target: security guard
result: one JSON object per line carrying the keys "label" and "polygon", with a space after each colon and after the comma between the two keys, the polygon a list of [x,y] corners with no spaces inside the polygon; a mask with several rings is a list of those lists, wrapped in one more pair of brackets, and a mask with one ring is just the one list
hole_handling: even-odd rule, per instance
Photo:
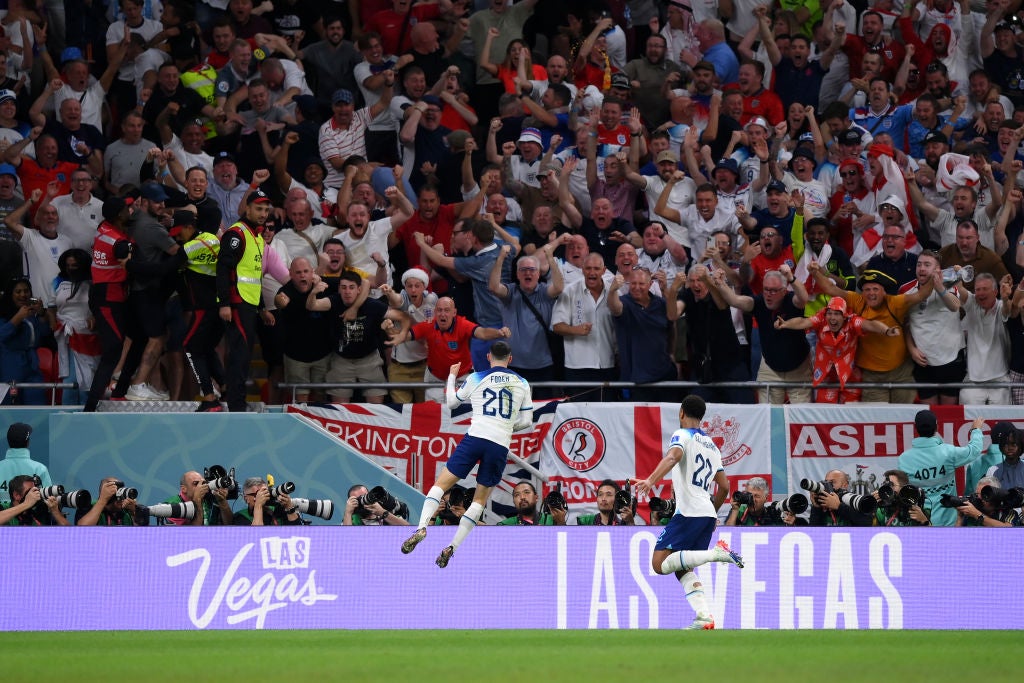
{"label": "security guard", "polygon": [[179,291],[185,310],[192,312],[192,320],[183,342],[186,357],[192,370],[203,397],[197,412],[221,412],[223,408],[213,387],[214,377],[220,383],[224,383],[224,370],[215,349],[223,334],[223,326],[218,313],[216,270],[220,243],[214,234],[198,230],[196,213],[187,209],[174,211],[174,226],[169,233],[182,245],[179,255],[182,270]]}
{"label": "security guard", "polygon": [[97,228],[97,235],[93,242],[91,267],[92,283],[90,290],[89,307],[94,319],[102,351],[83,412],[93,412],[106,391],[114,370],[121,356],[124,340],[125,305],[128,293],[128,272],[125,265],[131,254],[131,241],[127,234],[125,226],[134,211],[133,198],[112,197],[104,202],[102,209],[103,220]]}
{"label": "security guard", "polygon": [[245,412],[247,408],[245,398],[252,346],[255,338],[257,318],[261,299],[261,283],[265,243],[261,234],[272,208],[270,198],[260,190],[250,194],[243,218],[229,227],[222,236],[216,268],[216,283],[220,318],[228,325],[225,332],[226,348],[226,400],[230,412]]}

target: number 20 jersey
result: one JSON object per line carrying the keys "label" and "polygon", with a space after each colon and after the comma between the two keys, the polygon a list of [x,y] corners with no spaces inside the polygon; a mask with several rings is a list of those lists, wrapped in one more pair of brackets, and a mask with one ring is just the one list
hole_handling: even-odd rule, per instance
{"label": "number 20 jersey", "polygon": [[716,517],[717,513],[710,496],[716,472],[723,469],[720,451],[709,436],[699,429],[681,428],[674,432],[669,442],[669,451],[675,446],[683,451],[683,456],[671,471],[673,490],[676,501],[676,512],[687,517]]}
{"label": "number 20 jersey", "polygon": [[467,434],[488,440],[506,447],[510,445],[512,434],[518,424],[532,418],[533,405],[530,386],[526,380],[514,372],[497,366],[485,372],[472,372],[461,387],[456,388],[455,396],[459,401],[472,403],[473,416]]}

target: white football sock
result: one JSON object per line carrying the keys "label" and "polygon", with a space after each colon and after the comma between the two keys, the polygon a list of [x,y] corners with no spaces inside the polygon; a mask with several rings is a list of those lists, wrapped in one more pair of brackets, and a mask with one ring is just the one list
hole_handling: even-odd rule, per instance
{"label": "white football sock", "polygon": [[473,502],[467,510],[460,520],[459,527],[451,544],[456,550],[466,537],[475,527],[477,523],[482,516],[484,508],[480,503]]}
{"label": "white football sock", "polygon": [[429,524],[440,504],[440,501],[445,492],[438,486],[432,486],[428,492],[423,507],[417,528],[426,528]]}
{"label": "white football sock", "polygon": [[686,598],[698,617],[711,619],[711,615],[709,611],[700,579],[691,571],[687,571],[680,579]]}

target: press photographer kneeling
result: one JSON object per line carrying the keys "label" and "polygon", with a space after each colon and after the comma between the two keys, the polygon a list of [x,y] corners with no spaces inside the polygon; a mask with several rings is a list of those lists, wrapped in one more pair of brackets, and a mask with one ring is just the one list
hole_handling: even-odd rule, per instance
{"label": "press photographer kneeling", "polygon": [[943,507],[956,508],[958,516],[955,526],[972,527],[1008,527],[1021,526],[1021,515],[1015,510],[1024,504],[1024,489],[1020,488],[1005,489],[1001,488],[999,480],[992,476],[986,476],[979,480],[974,493],[965,498],[948,495],[943,495],[940,502]]}
{"label": "press photographer kneeling", "polygon": [[926,505],[923,489],[909,484],[908,474],[900,470],[889,470],[884,473],[886,481],[873,494],[879,505],[875,513],[877,525],[890,527],[901,526],[930,526],[930,510]]}
{"label": "press photographer kneeling", "polygon": [[736,491],[732,497],[730,513],[724,525],[729,526],[778,526],[807,525],[807,520],[795,516],[804,513],[808,506],[808,498],[802,494],[794,494],[783,500],[768,503],[769,489],[767,481],[761,477],[753,477],[745,483],[746,491]]}
{"label": "press photographer kneeling", "polygon": [[342,524],[343,526],[376,525],[391,525],[408,526],[408,507],[404,502],[399,501],[382,486],[378,486],[369,491],[365,485],[360,484],[350,487]]}
{"label": "press photographer kneeling", "polygon": [[248,507],[234,514],[233,524],[237,526],[259,526],[298,525],[303,524],[298,509],[289,496],[295,489],[294,483],[288,482],[272,487],[261,477],[250,477],[245,480],[243,487],[244,499]]}
{"label": "press photographer kneeling", "polygon": [[799,485],[810,493],[811,509],[809,520],[810,526],[828,527],[845,526],[873,526],[873,515],[878,505],[873,497],[851,493],[847,490],[850,484],[848,475],[838,470],[832,470],[827,473],[824,481],[820,482],[803,479]]}

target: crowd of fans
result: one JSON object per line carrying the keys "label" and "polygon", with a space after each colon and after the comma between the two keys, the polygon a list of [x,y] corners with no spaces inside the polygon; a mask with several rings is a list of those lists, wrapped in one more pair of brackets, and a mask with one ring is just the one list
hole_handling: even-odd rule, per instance
{"label": "crowd of fans", "polygon": [[[267,400],[278,403],[277,383],[369,383],[360,398],[372,402],[438,399],[440,391],[387,390],[385,382],[440,381],[454,361],[482,369],[492,340],[509,338],[515,370],[531,381],[624,381],[640,385],[626,392],[574,392],[584,399],[673,400],[675,393],[650,383],[679,379],[698,381],[703,398],[724,402],[849,401],[1024,403],[1024,214],[1023,210],[1024,44],[1019,1],[898,3],[615,0],[540,3],[536,0],[350,0],[346,3],[302,3],[291,0],[127,0],[66,6],[10,0],[2,19],[0,105],[0,269],[0,382],[42,382],[40,346],[51,349],[57,378],[77,385],[62,401],[95,410],[97,398],[156,400],[202,398],[199,410],[220,410],[226,375],[249,355],[231,353],[226,370],[216,348],[227,325],[230,346],[254,344],[226,306],[217,259],[230,260],[235,284],[243,281],[239,224],[258,234],[262,297],[256,328],[269,375]],[[127,271],[124,328],[98,326],[97,282],[111,303],[110,269]],[[300,391],[299,400],[353,400],[351,388]],[[4,402],[42,403],[45,394],[13,385]],[[721,382],[788,382],[756,392]],[[933,389],[890,388],[913,382],[943,385]],[[113,234],[131,247],[106,249]]]}

